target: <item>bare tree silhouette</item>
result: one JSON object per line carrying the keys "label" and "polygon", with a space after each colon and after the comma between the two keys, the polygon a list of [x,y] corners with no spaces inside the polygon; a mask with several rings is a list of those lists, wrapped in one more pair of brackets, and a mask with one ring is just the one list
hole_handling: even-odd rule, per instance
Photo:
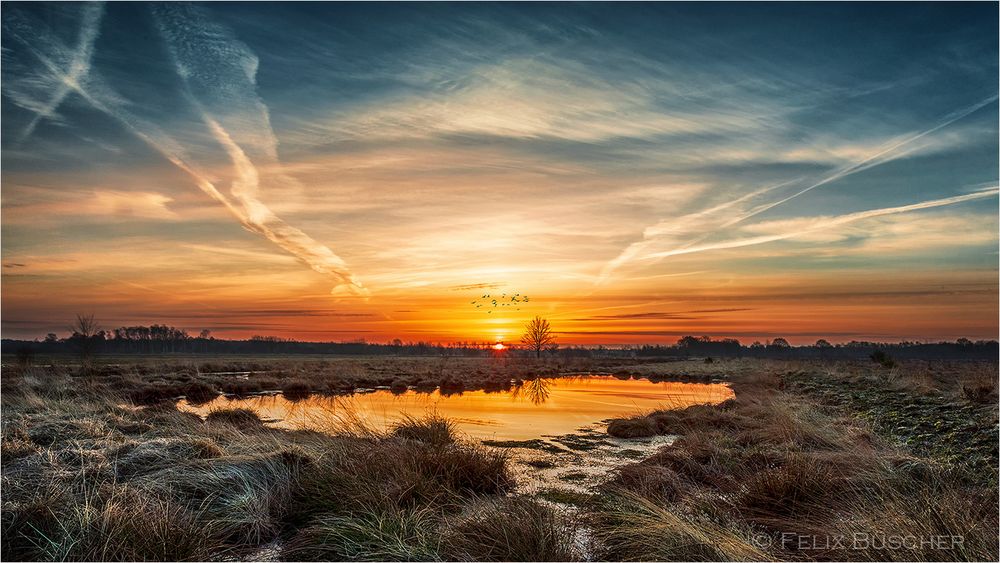
{"label": "bare tree silhouette", "polygon": [[521,338],[521,343],[530,349],[534,350],[538,359],[542,350],[555,346],[555,337],[552,333],[549,322],[539,316],[537,316],[525,325],[525,332]]}
{"label": "bare tree silhouette", "polygon": [[72,334],[70,338],[76,345],[82,361],[84,365],[89,365],[97,344],[99,326],[93,314],[87,315],[77,314],[75,322],[68,328]]}

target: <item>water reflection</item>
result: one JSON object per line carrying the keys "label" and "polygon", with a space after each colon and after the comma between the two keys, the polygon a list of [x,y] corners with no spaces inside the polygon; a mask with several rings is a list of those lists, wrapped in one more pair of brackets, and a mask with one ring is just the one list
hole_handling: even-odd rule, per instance
{"label": "water reflection", "polygon": [[610,376],[582,376],[573,378],[533,379],[502,389],[463,391],[452,388],[427,392],[407,391],[394,393],[388,389],[344,396],[312,396],[294,401],[280,395],[258,396],[246,398],[220,397],[206,404],[193,405],[181,400],[178,408],[204,415],[214,409],[239,407],[252,409],[265,419],[280,427],[335,431],[346,426],[366,425],[383,430],[404,415],[417,416],[432,412],[454,419],[465,434],[477,439],[522,440],[573,432],[578,428],[609,418],[658,409],[681,408],[694,404],[721,402],[733,396],[728,386],[717,384],[662,382],[655,383],[647,380],[623,380]]}
{"label": "water reflection", "polygon": [[523,381],[512,390],[511,397],[514,400],[525,398],[537,406],[543,403],[549,398],[550,392],[550,379],[537,378],[532,380]]}

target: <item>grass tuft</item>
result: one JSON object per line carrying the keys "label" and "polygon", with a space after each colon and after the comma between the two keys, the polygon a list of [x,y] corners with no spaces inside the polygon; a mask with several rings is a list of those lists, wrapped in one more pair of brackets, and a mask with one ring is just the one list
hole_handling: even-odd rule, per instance
{"label": "grass tuft", "polygon": [[607,430],[608,434],[614,437],[621,438],[628,438],[647,437],[656,435],[660,433],[656,423],[652,420],[645,417],[632,419],[616,419],[609,423]]}
{"label": "grass tuft", "polygon": [[399,437],[435,445],[451,444],[455,442],[456,427],[454,422],[437,414],[430,414],[422,418],[416,418],[407,415],[393,426],[392,434]]}
{"label": "grass tuft", "polygon": [[575,524],[561,511],[524,497],[511,497],[499,499],[483,501],[448,522],[442,535],[443,553],[448,559],[463,561],[574,561],[581,558],[574,544]]}
{"label": "grass tuft", "polygon": [[281,386],[281,390],[284,397],[292,401],[296,401],[308,398],[312,393],[312,388],[309,382],[299,379],[284,382]]}
{"label": "grass tuft", "polygon": [[413,510],[389,509],[384,511],[368,510],[349,514],[328,514],[318,518],[295,535],[289,542],[283,554],[285,560],[320,561],[434,561],[440,559],[436,529],[436,518],[434,512],[427,509]]}
{"label": "grass tuft", "polygon": [[227,408],[213,410],[207,415],[205,421],[209,423],[219,423],[226,424],[247,430],[263,428],[263,422],[254,410],[246,408]]}

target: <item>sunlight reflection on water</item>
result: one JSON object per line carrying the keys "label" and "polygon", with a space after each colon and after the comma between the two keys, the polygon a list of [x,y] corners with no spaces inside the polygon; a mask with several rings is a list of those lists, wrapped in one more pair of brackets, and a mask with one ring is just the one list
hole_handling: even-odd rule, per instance
{"label": "sunlight reflection on water", "polygon": [[474,391],[445,395],[436,390],[427,394],[411,390],[396,395],[387,390],[340,396],[315,395],[294,402],[280,395],[269,395],[240,398],[222,396],[206,404],[192,405],[182,399],[177,408],[204,416],[213,410],[224,408],[250,408],[275,426],[292,429],[312,429],[331,432],[351,421],[362,421],[374,429],[385,429],[404,416],[418,417],[431,412],[453,419],[461,432],[474,439],[511,440],[529,440],[543,436],[564,434],[605,419],[647,412],[652,410],[683,408],[694,404],[719,403],[733,397],[733,391],[725,384],[664,382],[589,375],[585,376],[530,380],[507,391],[494,392]]}

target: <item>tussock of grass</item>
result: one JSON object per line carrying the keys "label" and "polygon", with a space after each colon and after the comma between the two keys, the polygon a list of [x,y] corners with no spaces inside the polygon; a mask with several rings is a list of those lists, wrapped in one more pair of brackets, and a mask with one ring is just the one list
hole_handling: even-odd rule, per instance
{"label": "tussock of grass", "polygon": [[189,403],[195,404],[206,403],[218,397],[219,392],[214,386],[200,381],[196,380],[188,383],[183,387],[183,393]]}
{"label": "tussock of grass", "polygon": [[28,436],[33,443],[42,446],[49,446],[57,441],[69,439],[75,439],[98,438],[104,434],[104,429],[96,422],[88,419],[78,420],[68,418],[51,418],[39,419],[32,422],[27,431]]}
{"label": "tussock of grass", "polygon": [[617,419],[612,421],[607,428],[607,433],[613,437],[624,438],[628,438],[647,437],[656,435],[660,433],[655,421],[647,417],[632,419]]}
{"label": "tussock of grass", "polygon": [[755,545],[753,533],[747,528],[729,528],[706,517],[700,517],[669,509],[644,497],[627,493],[622,493],[607,502],[596,530],[596,538],[600,543],[602,551],[600,558],[608,560],[652,561],[760,561],[773,560],[772,556]]}
{"label": "tussock of grass", "polygon": [[676,472],[667,467],[659,465],[643,464],[629,464],[619,469],[613,479],[609,481],[609,485],[614,488],[623,488],[643,497],[662,501],[671,502],[677,500],[690,485]]}
{"label": "tussock of grass", "polygon": [[148,441],[134,444],[128,442],[110,455],[115,459],[115,472],[119,478],[129,478],[171,467],[181,463],[193,460],[219,458],[225,453],[213,440],[202,438],[155,438]]}
{"label": "tussock of grass", "polygon": [[301,400],[309,397],[312,393],[312,387],[308,381],[297,379],[285,382],[281,386],[282,393],[288,400]]}
{"label": "tussock of grass", "polygon": [[393,435],[403,438],[424,442],[429,444],[440,445],[454,443],[456,430],[454,422],[437,414],[431,414],[421,418],[417,418],[407,415],[400,421],[393,425],[392,431]]}
{"label": "tussock of grass", "polygon": [[143,560],[170,561],[204,560],[226,552],[226,547],[200,521],[194,513],[170,501],[128,488],[117,488],[106,498],[86,498],[81,502],[71,504],[60,516],[59,523],[60,532],[39,542],[38,560],[139,561]]}
{"label": "tussock of grass", "polygon": [[211,423],[220,423],[235,426],[246,430],[257,429],[263,427],[263,422],[254,410],[244,408],[230,408],[226,409],[217,409],[210,412],[206,417],[206,422]]}
{"label": "tussock of grass", "polygon": [[436,532],[437,518],[433,511],[426,509],[411,510],[387,509],[382,511],[372,510],[358,512],[351,515],[330,514],[319,517],[292,538],[283,555],[285,560],[320,561],[434,561],[440,559],[438,541]]}
{"label": "tussock of grass", "polygon": [[395,508],[409,508],[428,505],[452,507],[471,496],[503,494],[512,490],[514,483],[505,452],[467,444],[432,445],[416,441],[357,438],[339,443],[336,448],[329,450],[301,475],[293,502],[293,513],[298,520],[326,512],[361,510],[372,507]]}
{"label": "tussock of grass", "polygon": [[524,497],[511,497],[486,501],[469,508],[466,512],[452,519],[446,526],[442,538],[443,552],[450,560],[509,561],[573,561],[581,559],[574,545],[574,524],[558,510]]}
{"label": "tussock of grass", "polygon": [[26,502],[5,503],[3,514],[3,560],[66,560],[99,561],[152,560],[168,561],[205,560],[224,554],[227,548],[199,519],[198,515],[170,501],[127,486],[90,488],[80,497],[60,490],[53,482],[40,489],[42,494]]}
{"label": "tussock of grass", "polygon": [[217,459],[193,461],[144,475],[141,481],[144,488],[175,499],[189,508],[202,510],[220,534],[233,544],[251,546],[266,542],[278,532],[289,505],[296,476],[309,459],[296,452],[285,451],[272,454],[253,456],[229,456]]}
{"label": "tussock of grass", "polygon": [[32,442],[17,438],[3,441],[2,452],[2,458],[0,458],[3,464],[32,455],[37,454],[41,451],[40,447]]}
{"label": "tussock of grass", "polygon": [[997,402],[997,386],[995,381],[991,380],[981,380],[968,383],[962,386],[962,392],[966,399],[974,403],[985,404]]}

